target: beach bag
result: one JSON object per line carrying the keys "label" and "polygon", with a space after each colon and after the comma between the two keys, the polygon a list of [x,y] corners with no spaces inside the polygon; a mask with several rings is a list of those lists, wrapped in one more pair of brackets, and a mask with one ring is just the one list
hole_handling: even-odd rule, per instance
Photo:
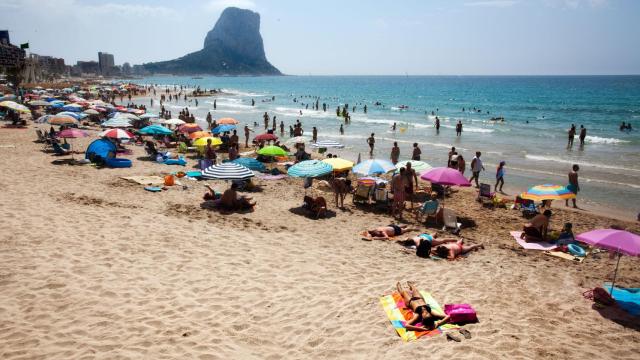
{"label": "beach bag", "polygon": [[167,186],[173,186],[175,183],[174,176],[172,175],[166,175],[164,178],[164,185]]}
{"label": "beach bag", "polygon": [[446,304],[444,308],[445,314],[449,316],[451,323],[459,324],[472,323],[478,322],[476,311],[468,304]]}

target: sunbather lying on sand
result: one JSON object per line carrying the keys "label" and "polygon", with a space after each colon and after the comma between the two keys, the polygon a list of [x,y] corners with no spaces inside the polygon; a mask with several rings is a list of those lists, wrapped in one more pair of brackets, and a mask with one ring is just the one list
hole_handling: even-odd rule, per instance
{"label": "sunbather lying on sand", "polygon": [[449,260],[454,260],[459,256],[478,249],[484,249],[484,245],[480,244],[470,245],[464,245],[462,239],[455,242],[456,243],[449,242],[438,246],[432,250],[432,254],[437,256],[441,258],[445,258]]}
{"label": "sunbather lying on sand", "polygon": [[429,257],[432,249],[440,245],[451,243],[455,243],[459,240],[455,238],[445,238],[441,239],[437,238],[437,234],[432,235],[427,233],[423,233],[411,238],[408,238],[404,241],[402,243],[407,246],[412,245],[416,245],[416,255],[420,257],[427,258]]}
{"label": "sunbather lying on sand", "polygon": [[[409,288],[408,292],[399,281],[396,286],[398,291],[404,299],[405,306],[413,311],[414,315],[405,325],[405,329],[412,331],[430,331],[448,322],[449,318],[446,314],[433,311],[429,305],[426,302],[413,282],[406,282]],[[422,326],[416,326],[417,323],[422,323]]]}
{"label": "sunbather lying on sand", "polygon": [[236,183],[232,183],[231,187],[225,191],[218,200],[216,195],[215,190],[208,185],[204,185],[210,192],[204,196],[204,200],[213,200],[217,202],[221,208],[228,210],[241,210],[250,209],[254,207],[257,203],[251,201],[252,199],[251,197],[239,196],[237,192],[237,187],[238,187]]}
{"label": "sunbather lying on sand", "polygon": [[373,240],[388,240],[392,237],[398,236],[410,231],[415,231],[419,229],[408,228],[408,225],[403,225],[389,224],[391,225],[379,227],[375,229],[363,231],[363,235],[368,239]]}

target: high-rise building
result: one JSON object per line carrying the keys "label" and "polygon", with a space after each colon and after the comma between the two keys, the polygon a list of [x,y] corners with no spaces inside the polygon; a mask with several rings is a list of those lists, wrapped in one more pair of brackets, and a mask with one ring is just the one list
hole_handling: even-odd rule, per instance
{"label": "high-rise building", "polygon": [[114,61],[114,57],[112,54],[101,52],[98,53],[100,71],[102,75],[109,75],[111,70],[115,65]]}

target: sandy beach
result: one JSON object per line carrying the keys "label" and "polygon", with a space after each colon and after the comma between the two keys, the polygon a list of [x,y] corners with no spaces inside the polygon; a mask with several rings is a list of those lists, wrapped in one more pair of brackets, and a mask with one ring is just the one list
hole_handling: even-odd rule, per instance
{"label": "sandy beach", "polygon": [[[107,169],[59,164],[65,158],[43,153],[32,126],[27,129],[0,129],[0,165],[4,172],[0,250],[0,355],[4,359],[176,358],[221,359],[395,358],[421,355],[438,358],[496,359],[555,358],[572,359],[592,357],[636,360],[640,343],[639,320],[616,308],[597,309],[581,293],[612,279],[615,262],[605,253],[593,254],[580,264],[521,248],[509,235],[509,230],[519,230],[524,220],[519,212],[506,209],[485,209],[474,201],[474,190],[458,190],[446,203],[460,214],[463,225],[462,235],[471,243],[483,243],[487,248],[456,262],[423,260],[392,241],[361,241],[358,232],[369,227],[391,223],[391,216],[352,205],[349,196],[347,210],[336,209],[330,193],[330,213],[327,219],[313,220],[298,213],[304,192],[301,180],[257,181],[263,191],[251,194],[259,202],[254,212],[243,214],[225,214],[201,208],[204,182],[221,191],[228,186],[223,182],[182,180],[187,189],[176,186],[160,193],[151,193],[119,177],[137,175],[163,175],[179,168],[144,160],[144,149],[132,145],[132,169]],[[441,303],[470,303],[476,308],[480,323],[465,326],[473,335],[460,343],[448,342],[443,334],[406,343],[397,336],[378,300],[392,291],[397,281],[413,280]],[[551,225],[558,230],[564,221],[572,221],[577,232],[616,224],[638,232],[638,224],[558,208]],[[640,265],[635,258],[623,257],[619,269],[619,285],[638,286]],[[72,140],[76,149],[83,149],[94,137]]]}

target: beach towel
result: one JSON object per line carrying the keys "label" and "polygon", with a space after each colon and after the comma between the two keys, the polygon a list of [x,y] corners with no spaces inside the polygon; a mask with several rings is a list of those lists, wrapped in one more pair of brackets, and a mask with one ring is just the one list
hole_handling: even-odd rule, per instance
{"label": "beach towel", "polygon": [[[568,260],[574,261],[579,263],[583,262],[586,257],[579,257],[560,251],[545,251],[545,254],[548,255]],[[586,254],[588,256],[589,252],[588,250]]]}
{"label": "beach towel", "polygon": [[[434,330],[422,332],[418,331],[409,331],[404,328],[407,320],[411,319],[413,312],[405,307],[404,301],[401,295],[396,290],[390,295],[386,295],[380,298],[380,302],[392,325],[400,337],[406,342],[414,340],[424,336],[430,337],[436,335],[441,334],[443,329],[456,329],[460,327],[452,324],[446,324]],[[432,297],[430,293],[420,290],[422,296],[433,311],[445,313],[436,300]]]}
{"label": "beach towel", "polygon": [[[128,177],[121,177],[122,179],[142,185],[164,185],[164,178],[159,176],[130,176]],[[174,185],[182,186],[182,184],[179,180],[175,179],[174,181]]]}
{"label": "beach towel", "polygon": [[612,291],[612,283],[604,283],[603,287],[606,291],[611,292],[612,297],[616,300],[617,305],[624,310],[632,315],[636,316],[640,316],[640,288],[623,288],[613,287]]}
{"label": "beach towel", "polygon": [[533,250],[539,250],[543,251],[554,250],[557,246],[553,244],[546,242],[534,242],[528,243],[523,239],[520,238],[522,231],[511,231],[510,234],[517,242],[521,246],[526,249]]}
{"label": "beach towel", "polygon": [[144,187],[144,190],[151,192],[159,192],[163,190],[159,187],[146,186],[148,187]]}

